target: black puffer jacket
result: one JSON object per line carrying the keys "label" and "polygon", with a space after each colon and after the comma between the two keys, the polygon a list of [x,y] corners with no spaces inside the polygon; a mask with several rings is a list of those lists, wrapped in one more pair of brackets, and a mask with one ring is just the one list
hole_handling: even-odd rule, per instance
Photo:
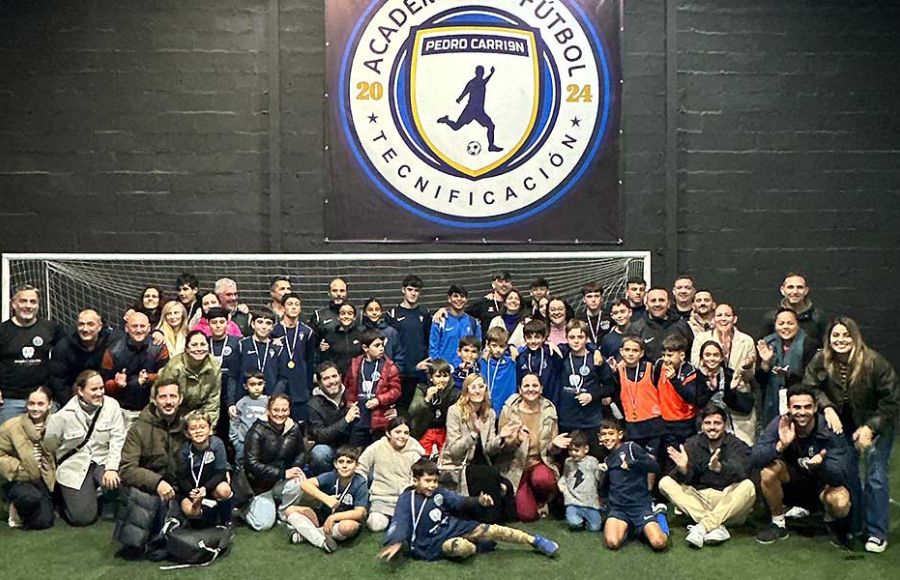
{"label": "black puffer jacket", "polygon": [[61,407],[72,397],[73,386],[79,373],[88,369],[100,371],[104,353],[109,345],[112,334],[109,328],[103,327],[100,332],[96,344],[92,350],[86,350],[76,331],[68,334],[54,346],[50,361],[50,384],[54,397]]}
{"label": "black puffer jacket", "polygon": [[158,511],[162,508],[161,501],[158,495],[145,492],[137,488],[129,487],[123,487],[120,492],[124,501],[122,507],[118,510],[114,534],[114,540],[126,548],[143,550],[154,535],[158,534],[160,530],[156,529]]}
{"label": "black puffer jacket", "polygon": [[249,482],[255,494],[267,492],[279,481],[283,479],[285,471],[292,467],[302,467],[306,460],[306,451],[303,424],[290,421],[280,433],[269,421],[257,420],[251,427],[244,441],[245,449],[244,467]]}

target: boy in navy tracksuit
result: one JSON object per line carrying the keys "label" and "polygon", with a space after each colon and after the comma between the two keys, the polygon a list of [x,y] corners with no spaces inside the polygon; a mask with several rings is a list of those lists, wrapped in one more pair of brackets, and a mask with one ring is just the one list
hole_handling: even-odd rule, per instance
{"label": "boy in navy tracksuit", "polygon": [[[227,439],[230,426],[229,420],[231,416],[228,411],[230,405],[234,404],[239,397],[238,393],[243,393],[239,389],[240,379],[237,374],[239,371],[240,339],[227,334],[227,327],[229,320],[227,311],[220,307],[212,307],[207,312],[205,316],[208,322],[211,334],[208,338],[210,349],[210,356],[219,363],[221,370],[220,414],[218,423],[216,427],[216,433],[220,438]],[[229,393],[235,393],[235,400],[229,399]]]}
{"label": "boy in navy tracksuit", "polygon": [[387,321],[397,330],[400,343],[406,358],[400,366],[402,393],[398,408],[402,413],[408,408],[418,383],[427,380],[424,371],[417,368],[428,356],[428,351],[431,322],[431,316],[427,309],[419,305],[418,302],[423,283],[420,277],[410,274],[405,277],[402,282],[403,299],[400,304],[387,311]]}
{"label": "boy in navy tracksuit", "polygon": [[429,344],[429,358],[446,360],[456,367],[460,362],[456,351],[459,344],[460,339],[466,336],[474,336],[480,341],[482,337],[480,324],[474,317],[465,313],[468,291],[459,285],[451,285],[447,292],[449,305],[446,316],[441,322],[433,321],[430,329]]}
{"label": "boy in navy tracksuit", "polygon": [[491,497],[483,493],[478,498],[461,496],[447,489],[438,487],[438,469],[435,462],[422,458],[412,466],[413,485],[401,494],[397,502],[395,513],[387,530],[379,557],[389,560],[396,556],[407,545],[413,558],[425,560],[438,560],[442,558],[463,559],[472,556],[477,552],[490,550],[497,541],[530,545],[545,555],[552,556],[558,552],[558,544],[541,536],[532,536],[517,529],[460,518],[460,514],[477,506],[488,507],[494,505]]}
{"label": "boy in navy tracksuit", "polygon": [[632,442],[623,442],[624,430],[615,419],[608,418],[602,421],[599,435],[601,444],[609,452],[604,462],[606,474],[601,483],[601,496],[606,498],[608,513],[604,527],[604,534],[607,547],[612,550],[618,550],[623,544],[627,537],[644,537],[656,552],[667,549],[668,529],[664,514],[655,515],[646,477],[651,473],[657,474],[659,470],[656,460],[639,445]]}
{"label": "boy in navy tracksuit", "polygon": [[[279,357],[282,350],[274,344],[270,337],[275,324],[275,315],[270,309],[264,309],[253,313],[252,324],[253,334],[241,340],[240,344],[239,365],[238,377],[244,377],[250,371],[263,372],[265,379],[265,394],[270,395],[283,392],[285,382],[280,372]],[[238,397],[237,384],[229,393],[229,406],[235,404]]]}
{"label": "boy in navy tracksuit", "polygon": [[480,370],[488,387],[494,412],[499,416],[504,404],[509,397],[516,393],[517,389],[516,376],[516,364],[507,348],[508,334],[505,328],[493,327],[487,331],[485,342],[486,346],[486,357],[480,361]]}
{"label": "boy in navy tracksuit", "polygon": [[475,336],[467,336],[460,339],[457,354],[459,358],[459,363],[453,367],[451,375],[457,389],[461,390],[464,381],[469,374],[476,373],[480,370],[479,360],[481,353],[481,343]]}
{"label": "boy in navy tracksuit", "polygon": [[311,395],[313,380],[313,362],[316,355],[318,340],[312,328],[299,320],[302,310],[302,302],[298,294],[286,293],[280,299],[284,314],[281,322],[276,324],[270,336],[281,345],[277,363],[279,376],[284,383],[287,393],[291,399],[291,417],[296,421],[306,422],[309,418],[307,405]]}
{"label": "boy in navy tracksuit", "polygon": [[523,333],[526,345],[520,348],[516,361],[516,384],[519,385],[526,374],[536,374],[540,380],[542,387],[542,395],[554,404],[558,406],[559,396],[559,387],[558,383],[562,359],[559,353],[552,350],[550,345],[546,344],[547,332],[546,323],[540,320],[534,319],[524,325]]}
{"label": "boy in navy tracksuit", "polygon": [[557,409],[559,416],[559,428],[561,433],[570,433],[576,430],[584,431],[588,436],[591,447],[591,456],[600,457],[601,451],[596,435],[603,417],[603,408],[601,394],[601,377],[606,378],[608,366],[603,364],[599,354],[593,347],[588,348],[588,334],[587,323],[577,319],[568,321],[566,328],[567,344],[562,346],[562,359],[558,381],[560,388]]}

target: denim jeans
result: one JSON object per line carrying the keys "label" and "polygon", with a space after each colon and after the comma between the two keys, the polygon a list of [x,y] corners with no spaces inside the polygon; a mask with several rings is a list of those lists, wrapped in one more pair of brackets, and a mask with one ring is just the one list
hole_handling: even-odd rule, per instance
{"label": "denim jeans", "polygon": [[0,408],[0,425],[10,419],[23,414],[26,412],[26,406],[27,400],[13,399],[4,399],[4,403]]}
{"label": "denim jeans", "polygon": [[330,446],[323,444],[317,444],[312,449],[310,453],[309,465],[312,476],[317,476],[332,470],[333,466],[335,450]]}
{"label": "denim jeans", "polygon": [[598,509],[571,505],[566,507],[565,512],[565,519],[570,529],[579,529],[584,525],[588,531],[596,532],[601,530],[602,526],[602,520],[601,515]]}
{"label": "denim jeans", "polygon": [[865,464],[863,499],[866,532],[868,536],[874,536],[885,541],[888,537],[890,509],[890,489],[889,480],[890,458],[891,451],[894,440],[894,427],[890,426],[882,431],[875,440],[871,448],[862,454],[860,461]]}

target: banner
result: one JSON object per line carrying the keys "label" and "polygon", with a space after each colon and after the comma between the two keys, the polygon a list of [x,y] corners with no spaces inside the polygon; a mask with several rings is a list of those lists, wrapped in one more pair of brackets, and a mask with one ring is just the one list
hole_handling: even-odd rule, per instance
{"label": "banner", "polygon": [[622,242],[618,138],[621,90],[619,47],[620,2],[598,0],[326,0],[327,75],[329,110],[327,145],[330,181],[325,210],[325,231],[329,240],[368,241]]}

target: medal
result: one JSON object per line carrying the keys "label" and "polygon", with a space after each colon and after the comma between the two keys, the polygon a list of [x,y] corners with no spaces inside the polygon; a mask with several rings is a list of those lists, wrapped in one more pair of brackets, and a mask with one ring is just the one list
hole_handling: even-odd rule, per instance
{"label": "medal", "polygon": [[632,421],[635,421],[637,418],[637,411],[635,410],[633,410],[631,416],[632,414]]}
{"label": "medal", "polygon": [[589,375],[590,373],[590,368],[586,365],[584,365],[580,367],[579,372],[581,376],[585,377]]}
{"label": "medal", "polygon": [[289,360],[291,361],[288,361],[287,366],[289,369],[293,369],[296,366],[294,361],[293,360]]}
{"label": "medal", "polygon": [[374,382],[379,380],[381,375],[380,374],[376,369],[372,374],[371,376],[371,380]]}

